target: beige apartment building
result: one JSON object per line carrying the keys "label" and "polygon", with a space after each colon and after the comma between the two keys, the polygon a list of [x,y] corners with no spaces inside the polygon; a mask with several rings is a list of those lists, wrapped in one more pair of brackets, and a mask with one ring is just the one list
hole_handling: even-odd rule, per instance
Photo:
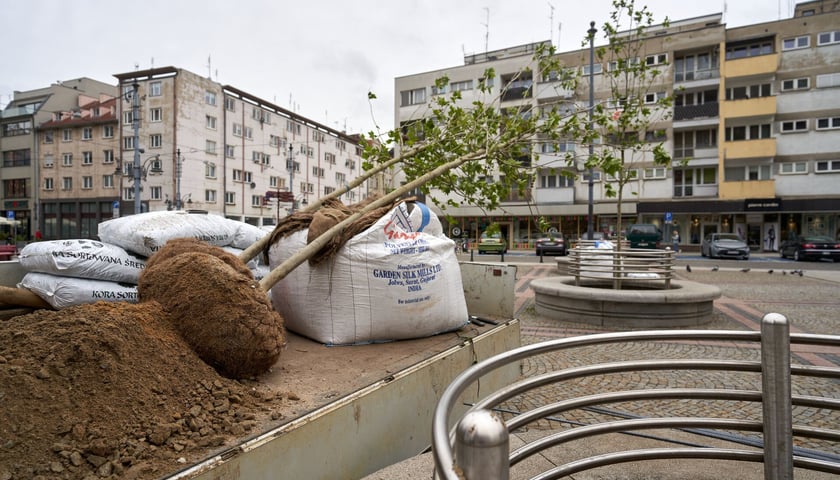
{"label": "beige apartment building", "polygon": [[[671,115],[656,126],[665,130],[664,145],[674,158],[671,168],[656,167],[645,158],[637,159],[637,180],[627,187],[636,194],[622,203],[622,225],[633,221],[660,224],[667,234],[677,229],[686,247],[697,247],[705,235],[714,232],[738,232],[756,250],[775,251],[784,238],[799,233],[822,234],[840,238],[840,191],[836,186],[840,176],[840,3],[820,0],[798,3],[793,18],[727,29],[721,13],[675,21],[650,28],[639,59],[666,72],[648,92],[652,104],[659,95],[671,95],[675,101]],[[526,172],[532,176],[531,189],[522,197],[512,194],[498,210],[486,213],[468,205],[447,210],[464,236],[474,240],[490,222],[500,223],[511,248],[530,246],[537,235],[537,217],[546,217],[554,228],[574,238],[586,232],[588,220],[588,174],[565,161],[568,152],[582,162],[588,154],[588,145],[534,141],[532,161]],[[551,75],[539,71],[532,57],[539,43],[465,56],[463,65],[396,78],[395,123],[400,125],[427,114],[429,101],[436,95],[448,94],[434,89],[435,80],[446,74],[451,88],[461,90],[464,106],[480,97],[475,87],[487,68],[497,71],[493,93],[502,108],[521,107],[537,112],[544,107],[583,111],[588,107],[589,85],[585,80],[576,91],[565,91]],[[593,204],[595,230],[614,234],[618,212],[614,200],[606,196],[605,184],[610,181],[595,170]],[[593,69],[595,102],[617,109],[601,73],[612,66],[595,63]],[[588,80],[589,48],[557,54],[563,64],[580,69]],[[573,169],[574,179],[561,174],[563,169]],[[533,69],[523,76],[518,73],[527,67]]]}

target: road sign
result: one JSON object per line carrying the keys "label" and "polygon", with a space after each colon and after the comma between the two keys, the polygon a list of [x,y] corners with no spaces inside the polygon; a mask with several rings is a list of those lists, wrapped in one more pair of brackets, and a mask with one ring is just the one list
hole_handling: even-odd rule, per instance
{"label": "road sign", "polygon": [[15,214],[13,210],[8,210],[7,213],[7,218],[10,220],[14,220],[15,218]]}
{"label": "road sign", "polygon": [[672,216],[672,212],[666,212],[664,217],[665,223],[671,223],[673,218]]}

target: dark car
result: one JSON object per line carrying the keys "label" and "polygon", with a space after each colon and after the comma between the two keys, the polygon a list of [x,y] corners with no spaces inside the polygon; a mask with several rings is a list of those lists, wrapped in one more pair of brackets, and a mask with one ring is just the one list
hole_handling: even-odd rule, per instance
{"label": "dark car", "polygon": [[535,250],[537,256],[554,254],[564,256],[568,254],[568,249],[566,240],[562,233],[556,233],[545,237],[539,238],[536,242]]}
{"label": "dark car", "polygon": [[734,258],[749,259],[750,251],[748,246],[737,234],[727,233],[710,233],[704,238],[701,244],[701,256],[707,256],[711,258],[725,257]]}
{"label": "dark car", "polygon": [[655,224],[632,224],[628,226],[626,236],[631,248],[656,249],[660,248],[660,243],[662,239],[662,232]]}
{"label": "dark car", "polygon": [[792,257],[796,261],[808,259],[816,259],[829,258],[835,261],[840,261],[840,242],[837,241],[827,236],[799,236],[794,240],[789,240],[782,243],[779,252],[782,258]]}

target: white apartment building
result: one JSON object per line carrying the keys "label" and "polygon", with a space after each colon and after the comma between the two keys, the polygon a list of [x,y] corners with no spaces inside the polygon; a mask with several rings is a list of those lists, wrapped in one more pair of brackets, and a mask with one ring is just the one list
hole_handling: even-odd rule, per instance
{"label": "white apartment building", "polygon": [[[704,236],[713,232],[738,232],[756,249],[775,251],[782,239],[798,233],[819,234],[840,238],[840,137],[840,7],[836,2],[820,0],[798,3],[793,18],[728,29],[718,13],[650,28],[643,49],[644,61],[667,73],[651,94],[674,96],[673,116],[660,126],[666,133],[663,143],[673,157],[672,169],[639,164],[638,181],[628,187],[636,194],[622,202],[622,223],[639,222],[661,224],[667,233],[676,228],[687,248],[697,247]],[[578,169],[574,181],[558,172],[566,168],[564,158],[568,151],[583,159],[589,148],[571,142],[556,146],[534,139],[531,165],[523,172],[532,176],[531,189],[522,197],[513,194],[495,211],[486,213],[468,205],[446,210],[466,237],[474,240],[489,223],[500,223],[512,248],[529,246],[538,234],[536,218],[545,217],[555,228],[574,238],[586,231],[588,220],[588,177]],[[583,111],[588,105],[588,82],[573,92],[556,87],[560,84],[539,70],[532,58],[537,43],[466,56],[462,65],[396,78],[395,122],[398,126],[429,113],[427,107],[435,95],[449,94],[433,88],[436,79],[447,75],[451,88],[461,90],[465,106],[477,98],[475,85],[489,67],[497,72],[493,98],[504,92],[499,107],[525,106],[537,112],[543,104],[566,105],[570,111]],[[594,200],[595,230],[613,234],[617,221],[616,203],[605,195],[605,179],[596,170]],[[595,102],[612,102],[601,74],[610,65],[593,65]],[[561,62],[588,72],[588,49],[558,53]],[[516,76],[525,66],[533,69],[529,75]]]}

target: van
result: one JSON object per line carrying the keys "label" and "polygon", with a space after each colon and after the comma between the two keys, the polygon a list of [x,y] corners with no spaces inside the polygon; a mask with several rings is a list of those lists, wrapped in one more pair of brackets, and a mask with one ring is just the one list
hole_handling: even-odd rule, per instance
{"label": "van", "polygon": [[660,248],[660,243],[662,239],[662,232],[655,224],[632,224],[628,226],[626,237],[631,248],[654,249]]}

